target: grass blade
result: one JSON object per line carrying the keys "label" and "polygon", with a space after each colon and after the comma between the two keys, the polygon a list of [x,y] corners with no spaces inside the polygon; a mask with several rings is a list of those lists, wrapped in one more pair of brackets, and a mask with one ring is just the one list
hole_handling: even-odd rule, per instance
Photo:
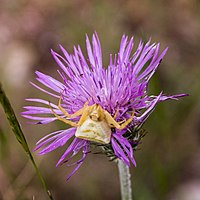
{"label": "grass blade", "polygon": [[46,183],[37,166],[32,155],[21,128],[19,123],[16,117],[13,109],[4,91],[3,90],[1,83],[0,84],[0,103],[1,103],[8,120],[14,134],[15,134],[16,138],[23,148],[28,155],[36,171],[36,172],[40,179],[45,190],[46,191],[49,198],[49,199],[54,200],[50,191],[47,187]]}

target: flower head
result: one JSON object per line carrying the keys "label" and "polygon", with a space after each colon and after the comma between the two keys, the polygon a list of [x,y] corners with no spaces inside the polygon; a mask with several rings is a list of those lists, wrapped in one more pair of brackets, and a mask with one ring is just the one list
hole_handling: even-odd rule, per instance
{"label": "flower head", "polygon": [[71,142],[62,156],[58,161],[57,166],[67,162],[73,158],[77,153],[82,152],[82,158],[71,165],[76,165],[73,171],[68,178],[77,171],[83,162],[90,150],[91,144],[98,144],[102,146],[104,150],[109,149],[113,155],[121,160],[130,167],[130,162],[136,165],[133,153],[134,148],[137,142],[133,136],[153,111],[157,103],[170,99],[176,100],[186,94],[181,94],[170,96],[165,96],[162,92],[156,96],[148,95],[148,84],[164,56],[166,54],[167,48],[159,54],[160,44],[155,43],[151,44],[149,40],[145,45],[141,40],[136,51],[132,54],[133,44],[134,46],[133,37],[129,41],[127,36],[123,34],[118,54],[110,55],[110,62],[107,68],[103,67],[102,60],[102,54],[100,42],[96,33],[94,33],[92,39],[91,43],[86,35],[87,58],[85,58],[81,50],[80,46],[74,48],[74,54],[70,54],[60,45],[63,56],[52,50],[52,54],[56,62],[60,68],[58,72],[61,78],[61,82],[36,70],[37,80],[45,87],[41,87],[32,82],[32,85],[43,92],[57,99],[57,104],[41,99],[26,99],[29,101],[42,104],[39,106],[26,106],[22,115],[28,119],[37,120],[36,124],[46,124],[58,120],[62,121],[72,127],[70,128],[57,131],[49,134],[38,141],[35,150],[42,148],[39,153],[40,155],[45,154],[65,145],[70,141]]}

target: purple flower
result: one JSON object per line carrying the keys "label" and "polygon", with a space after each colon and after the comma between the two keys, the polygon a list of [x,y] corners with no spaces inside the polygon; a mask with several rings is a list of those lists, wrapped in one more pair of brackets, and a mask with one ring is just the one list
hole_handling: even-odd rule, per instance
{"label": "purple flower", "polygon": [[69,54],[60,44],[60,48],[64,56],[62,56],[52,50],[51,52],[60,69],[58,72],[61,78],[61,82],[36,70],[37,80],[45,87],[41,87],[33,83],[31,84],[43,92],[55,98],[58,103],[54,104],[42,99],[28,99],[26,100],[40,104],[40,106],[29,106],[23,107],[27,110],[21,114],[26,118],[37,121],[36,124],[46,124],[56,120],[60,120],[73,127],[57,131],[49,134],[38,141],[35,150],[42,148],[38,155],[45,154],[71,142],[66,150],[58,162],[57,166],[67,162],[73,158],[77,153],[82,152],[82,158],[71,165],[75,165],[75,168],[68,178],[76,172],[83,162],[90,150],[90,144],[96,142],[104,146],[109,145],[116,157],[120,159],[129,166],[131,161],[135,166],[136,164],[133,153],[133,141],[125,136],[128,131],[136,127],[140,127],[154,110],[157,103],[170,99],[176,99],[187,95],[181,94],[170,96],[166,96],[161,92],[158,96],[148,95],[148,84],[164,56],[166,54],[167,48],[159,55],[160,44],[150,44],[150,39],[145,45],[141,40],[136,51],[132,54],[133,44],[134,46],[133,37],[129,41],[127,36],[123,34],[118,54],[110,55],[110,62],[107,68],[103,67],[102,60],[102,53],[99,39],[97,33],[93,33],[92,44],[86,35],[87,59],[83,55],[80,46],[74,48],[74,54]]}

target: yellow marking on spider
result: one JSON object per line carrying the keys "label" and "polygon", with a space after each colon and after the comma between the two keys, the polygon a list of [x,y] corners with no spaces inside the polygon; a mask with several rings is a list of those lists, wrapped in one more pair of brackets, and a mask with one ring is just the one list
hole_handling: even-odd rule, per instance
{"label": "yellow marking on spider", "polygon": [[53,109],[49,103],[50,108],[53,114],[61,121],[72,126],[77,127],[77,129],[75,135],[76,137],[91,141],[99,142],[105,144],[106,144],[110,143],[111,135],[111,128],[114,128],[122,130],[123,129],[133,120],[134,116],[134,111],[129,119],[118,122],[115,120],[117,116],[118,112],[118,108],[114,116],[113,118],[110,113],[105,110],[98,104],[94,104],[90,106],[88,101],[84,104],[83,108],[72,114],[69,114],[61,105],[62,98],[61,96],[58,103],[58,107],[63,113],[66,117],[71,119],[76,117],[81,116],[78,122],[78,123],[72,121],[68,119],[62,117],[57,114],[56,113]]}

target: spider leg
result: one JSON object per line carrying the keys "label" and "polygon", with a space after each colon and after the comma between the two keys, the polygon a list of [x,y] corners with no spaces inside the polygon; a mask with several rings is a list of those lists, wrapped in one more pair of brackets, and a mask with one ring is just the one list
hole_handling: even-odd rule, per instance
{"label": "spider leg", "polygon": [[[117,110],[113,118],[116,120],[116,118],[119,112],[119,108],[117,108]],[[125,122],[126,120],[125,119],[123,120],[118,122],[118,124],[121,124]]]}
{"label": "spider leg", "polygon": [[56,112],[55,112],[50,104],[50,103],[49,101],[49,106],[52,112],[58,119],[59,120],[65,122],[67,124],[72,125],[70,126],[75,126],[76,128],[77,124],[76,123],[61,117],[62,116],[57,115]]}
{"label": "spider leg", "polygon": [[66,117],[71,118],[70,116],[71,116],[61,105],[62,96],[60,96],[59,100],[58,107],[63,113],[63,115],[64,113]]}
{"label": "spider leg", "polygon": [[59,100],[58,107],[63,113],[63,115],[64,113],[66,117],[70,118],[74,118],[78,116],[82,115],[84,108],[85,107],[89,104],[88,100],[84,105],[84,107],[80,109],[76,112],[72,114],[70,114],[63,108],[61,104],[62,96],[61,96]]}
{"label": "spider leg", "polygon": [[[104,111],[106,118],[107,122],[112,126],[113,126],[118,129],[122,130],[123,129],[132,121],[134,116],[134,111],[132,114],[131,118],[130,118],[122,124],[120,125],[121,122],[118,122],[110,115],[111,114],[106,111]],[[122,123],[124,121],[123,119]]]}
{"label": "spider leg", "polygon": [[130,118],[122,124],[121,124],[119,129],[122,130],[123,129],[133,120],[135,111],[134,110]]}
{"label": "spider leg", "polygon": [[118,121],[118,124],[123,124],[126,120],[125,119],[121,121]]}
{"label": "spider leg", "polygon": [[83,115],[84,111],[88,108],[89,101],[87,101],[84,105],[84,107],[80,109],[76,112],[70,115],[70,118],[74,118],[78,116]]}
{"label": "spider leg", "polygon": [[119,112],[119,108],[117,108],[117,110],[113,118],[116,119],[117,116]]}

